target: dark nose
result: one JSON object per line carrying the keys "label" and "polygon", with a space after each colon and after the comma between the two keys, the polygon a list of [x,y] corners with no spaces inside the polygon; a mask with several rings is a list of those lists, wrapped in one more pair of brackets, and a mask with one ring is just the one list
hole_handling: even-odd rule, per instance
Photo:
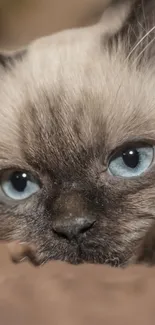
{"label": "dark nose", "polygon": [[66,218],[64,217],[61,219],[57,219],[53,224],[53,229],[59,236],[67,238],[69,240],[76,238],[81,234],[86,232],[92,227],[95,222],[95,220],[91,218],[87,217],[77,217],[71,216],[70,218]]}

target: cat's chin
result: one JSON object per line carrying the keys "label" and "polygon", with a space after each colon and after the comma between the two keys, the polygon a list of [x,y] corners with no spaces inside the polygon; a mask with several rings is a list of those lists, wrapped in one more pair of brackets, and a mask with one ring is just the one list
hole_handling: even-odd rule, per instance
{"label": "cat's chin", "polygon": [[107,251],[106,242],[102,243],[102,244],[96,241],[96,244],[87,238],[86,240],[74,240],[69,241],[65,238],[58,241],[49,242],[45,249],[45,243],[38,247],[36,244],[28,244],[27,242],[23,242],[17,241],[13,242],[9,245],[9,249],[12,259],[16,264],[24,260],[29,260],[32,264],[36,266],[43,265],[48,262],[53,261],[61,261],[66,262],[70,264],[76,265],[85,263],[90,264],[104,264],[115,267],[121,266],[125,265],[129,258],[125,252],[121,254],[116,254],[116,250],[114,251],[111,246],[111,252]]}
{"label": "cat's chin", "polygon": [[104,264],[115,267],[118,267],[123,265],[123,261],[118,256],[114,255],[108,256],[103,253],[104,250],[102,249],[101,248],[95,251],[94,249],[85,249],[87,248],[80,245],[79,246],[75,246],[73,247],[69,246],[69,248],[64,251],[58,252],[55,254],[50,254],[44,258],[43,259],[39,264],[44,264],[50,261],[54,261],[54,260],[66,262],[73,265],[84,264],[82,263],[93,264]]}
{"label": "cat's chin", "polygon": [[104,258],[104,256],[101,260],[101,257],[97,257],[97,255],[95,256],[90,256],[90,258],[87,257],[86,259],[82,258],[82,255],[81,257],[77,256],[67,256],[60,258],[54,258],[50,257],[48,260],[48,261],[57,260],[64,262],[67,262],[68,264],[77,265],[86,263],[87,264],[105,264],[113,267],[117,267],[122,266],[122,265],[119,260],[120,259],[116,257],[110,258]]}

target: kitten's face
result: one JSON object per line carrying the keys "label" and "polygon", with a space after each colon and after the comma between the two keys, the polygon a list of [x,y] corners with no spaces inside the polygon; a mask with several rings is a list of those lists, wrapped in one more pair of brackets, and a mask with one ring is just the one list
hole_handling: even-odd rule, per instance
{"label": "kitten's face", "polygon": [[31,45],[21,61],[17,61],[11,69],[2,71],[0,85],[0,173],[1,177],[0,200],[0,239],[20,240],[33,243],[37,249],[37,260],[41,263],[51,259],[60,259],[73,263],[88,262],[95,263],[126,264],[134,254],[144,233],[155,218],[155,176],[154,153],[153,147],[155,143],[155,102],[153,82],[149,75],[128,67],[124,62],[124,55],[119,53],[114,55],[110,55],[106,44],[97,32],[94,37],[91,28],[82,30],[66,32],[38,41]]}

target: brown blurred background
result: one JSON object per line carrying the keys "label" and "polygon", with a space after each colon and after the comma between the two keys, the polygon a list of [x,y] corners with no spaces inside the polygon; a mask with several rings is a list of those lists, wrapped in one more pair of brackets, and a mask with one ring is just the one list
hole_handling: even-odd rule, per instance
{"label": "brown blurred background", "polygon": [[73,27],[82,26],[90,24],[99,19],[102,12],[104,6],[107,0],[0,0],[0,47],[8,49],[24,45],[31,40],[36,38],[40,36],[47,35],[60,30]]}

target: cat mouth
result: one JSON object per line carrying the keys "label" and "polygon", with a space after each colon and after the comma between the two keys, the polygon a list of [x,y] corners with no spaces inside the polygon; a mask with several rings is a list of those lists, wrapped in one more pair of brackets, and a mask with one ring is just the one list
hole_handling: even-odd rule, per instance
{"label": "cat mouth", "polygon": [[90,264],[106,264],[112,266],[117,267],[121,265],[121,261],[119,257],[113,254],[112,255],[108,254],[104,254],[104,250],[103,247],[99,246],[98,248],[94,249],[94,245],[89,244],[87,248],[86,246],[82,244],[78,244],[75,246],[74,244],[74,247],[70,247],[62,253],[63,252],[55,254],[57,255],[50,254],[44,262],[45,263],[48,261],[58,260],[61,261],[66,262],[70,264],[76,265],[85,263]]}
{"label": "cat mouth", "polygon": [[[79,243],[75,242],[71,244],[66,245],[58,245],[58,247],[49,247],[45,250],[38,249],[40,250],[35,249],[34,246],[17,242],[13,249],[12,259],[15,263],[19,263],[23,261],[27,260],[36,266],[43,265],[48,262],[53,261],[61,261],[66,262],[70,264],[76,265],[85,263],[94,264],[105,264],[116,267],[122,265],[120,258],[115,254],[105,254],[105,248],[98,244],[94,249],[94,243]],[[19,245],[23,245],[19,248]]]}

